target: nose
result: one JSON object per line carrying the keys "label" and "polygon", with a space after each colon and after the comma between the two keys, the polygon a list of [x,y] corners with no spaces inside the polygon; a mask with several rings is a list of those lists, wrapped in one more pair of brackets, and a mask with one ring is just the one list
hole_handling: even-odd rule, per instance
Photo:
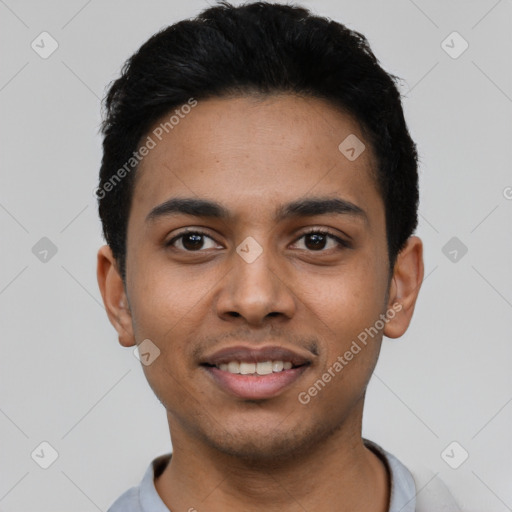
{"label": "nose", "polygon": [[266,248],[254,261],[244,259],[239,253],[234,252],[232,258],[232,266],[222,281],[222,287],[218,295],[216,305],[218,316],[224,320],[242,319],[248,324],[254,326],[263,326],[273,318],[290,319],[294,316],[296,308],[296,301],[284,272]]}

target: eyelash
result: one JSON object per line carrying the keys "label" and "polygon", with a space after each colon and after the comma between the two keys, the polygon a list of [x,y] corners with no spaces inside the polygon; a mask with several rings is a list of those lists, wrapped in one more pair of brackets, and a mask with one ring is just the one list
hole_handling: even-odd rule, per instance
{"label": "eyelash", "polygon": [[[335,241],[338,245],[338,249],[350,248],[350,244],[344,240],[335,235],[328,230],[319,228],[313,228],[303,233],[296,239],[294,243],[308,235],[315,234],[319,234],[327,237]],[[215,241],[212,237],[205,232],[198,230],[187,229],[178,234],[165,244],[166,247],[172,247],[175,242],[180,239],[189,234],[196,234],[205,237],[209,238]],[[317,251],[311,250],[308,252],[326,252],[322,249]],[[189,251],[185,250],[185,252],[204,252],[200,249],[196,251]]]}

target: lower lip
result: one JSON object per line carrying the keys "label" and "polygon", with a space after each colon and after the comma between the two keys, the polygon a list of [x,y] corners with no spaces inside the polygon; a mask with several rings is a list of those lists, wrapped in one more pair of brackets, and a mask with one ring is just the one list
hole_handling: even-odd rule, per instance
{"label": "lower lip", "polygon": [[266,375],[249,375],[235,374],[224,371],[216,367],[204,367],[222,389],[230,394],[240,398],[254,400],[271,398],[276,396],[293,383],[304,373],[308,366],[307,364],[299,367],[281,371]]}

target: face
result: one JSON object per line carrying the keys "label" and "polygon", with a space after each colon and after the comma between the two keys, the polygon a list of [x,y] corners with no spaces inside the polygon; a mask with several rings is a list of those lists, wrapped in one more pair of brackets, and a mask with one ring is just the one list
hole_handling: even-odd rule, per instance
{"label": "face", "polygon": [[[98,273],[103,296],[122,345],[129,346],[150,339],[149,359],[160,350],[157,358],[143,368],[149,383],[167,411],[174,444],[185,439],[226,454],[261,460],[284,459],[319,443],[344,426],[359,429],[364,393],[378,356],[383,330],[394,336],[404,332],[409,317],[403,311],[384,323],[382,319],[400,294],[407,303],[406,288],[396,284],[401,278],[389,280],[384,204],[372,175],[373,160],[369,143],[357,159],[349,158],[338,147],[350,134],[365,142],[357,122],[322,100],[285,95],[262,98],[249,97],[220,98],[201,101],[157,142],[139,166],[128,224],[125,291],[106,248],[102,248]],[[418,264],[412,284],[419,288]],[[372,336],[361,335],[373,326]]]}

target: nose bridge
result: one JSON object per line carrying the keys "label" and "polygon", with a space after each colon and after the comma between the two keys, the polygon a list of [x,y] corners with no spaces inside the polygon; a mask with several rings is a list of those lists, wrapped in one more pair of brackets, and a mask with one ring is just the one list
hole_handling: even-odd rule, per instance
{"label": "nose bridge", "polygon": [[233,256],[233,268],[234,280],[239,281],[238,285],[245,283],[251,285],[255,284],[260,286],[269,292],[274,289],[273,271],[271,271],[273,255],[268,243],[264,247],[257,242],[254,238],[248,237],[236,249],[237,254]]}
{"label": "nose bridge", "polygon": [[218,304],[218,315],[242,316],[250,323],[261,323],[269,313],[280,313],[288,317],[293,315],[294,301],[289,291],[277,274],[276,258],[269,242],[262,240],[263,236],[259,239],[264,243],[260,244],[254,237],[248,237],[239,244],[232,256],[232,269],[226,276],[226,280]]}
{"label": "nose bridge", "polygon": [[[236,249],[236,255],[233,255],[233,263],[232,278],[235,288],[233,291],[246,301],[252,300],[270,302],[277,291],[276,286],[274,272],[271,270],[273,257],[270,243],[266,240],[262,246],[254,237],[247,237]],[[259,237],[261,242],[263,237]]]}

